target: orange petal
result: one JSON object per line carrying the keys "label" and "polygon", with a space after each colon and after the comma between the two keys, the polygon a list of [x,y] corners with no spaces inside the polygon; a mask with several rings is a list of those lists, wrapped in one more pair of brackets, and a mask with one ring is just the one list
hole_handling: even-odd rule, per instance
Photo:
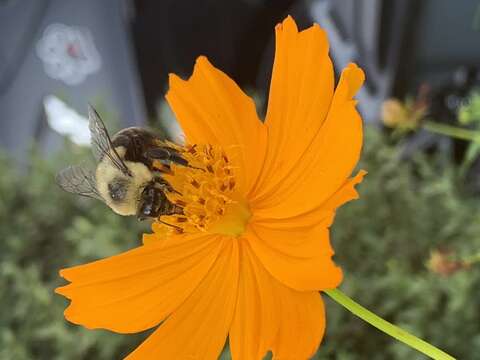
{"label": "orange petal", "polygon": [[355,107],[355,103],[350,96],[355,93],[364,78],[363,71],[351,63],[343,72],[330,109],[328,116],[319,132],[301,159],[297,159],[296,165],[275,189],[261,199],[254,200],[252,206],[269,212],[272,217],[281,216],[285,217],[296,216],[313,210],[318,207],[340,188],[351,173],[358,161],[362,144],[362,121]]}
{"label": "orange petal", "polygon": [[273,191],[293,169],[318,132],[327,115],[333,95],[334,77],[332,64],[328,54],[329,45],[326,33],[316,24],[300,33],[292,17],[288,17],[276,27],[276,45],[275,54],[266,120],[268,131],[268,147],[263,170],[253,196],[260,199]]}
{"label": "orange petal", "polygon": [[323,209],[335,209],[348,202],[359,198],[359,195],[354,186],[362,182],[363,178],[367,173],[365,170],[360,170],[354,177],[347,180],[338,191],[333,194],[322,206]]}
{"label": "orange petal", "polygon": [[222,146],[233,163],[239,167],[237,172],[243,193],[247,193],[255,181],[261,168],[266,146],[266,128],[258,118],[253,101],[238,88],[234,81],[210,64],[205,57],[198,57],[192,76],[187,82],[174,75],[170,75],[170,88],[166,98],[182,127],[188,143],[206,143]]}
{"label": "orange petal", "polygon": [[230,238],[225,238],[223,242],[223,248],[215,263],[205,278],[182,305],[143,343],[125,359],[131,360],[142,359],[217,359],[224,345],[233,314],[237,296],[239,261],[238,243]]}
{"label": "orange petal", "polygon": [[[333,216],[336,209],[345,203],[353,200],[358,199],[359,195],[354,186],[361,182],[367,171],[361,170],[354,177],[349,179],[328,199],[322,204],[316,208],[308,212],[296,216],[290,217],[286,214],[274,214],[268,209],[256,209],[251,221],[278,229],[293,229],[305,228],[309,229],[314,226],[325,221],[328,217],[333,221]],[[327,221],[327,226],[331,225]]]}
{"label": "orange petal", "polygon": [[278,315],[281,320],[281,325],[272,348],[274,359],[309,359],[314,355],[319,346],[324,334],[325,328],[325,312],[323,300],[318,292],[300,292],[284,288],[276,294],[281,303],[281,313]]}
{"label": "orange petal", "polygon": [[231,355],[234,360],[240,359],[262,359],[266,352],[271,349],[279,326],[276,287],[284,287],[277,283],[275,279],[269,274],[265,270],[255,257],[246,240],[240,240],[240,270],[238,294],[236,308],[229,335]]}
{"label": "orange petal", "polygon": [[328,224],[329,226],[332,217],[327,217],[323,223],[310,230],[300,229],[278,229],[274,227],[256,223],[250,223],[245,236],[253,250],[267,270],[278,280],[290,288],[301,291],[320,290],[335,288],[340,284],[343,276],[341,269],[335,265],[331,258],[334,252],[330,245]]}
{"label": "orange petal", "polygon": [[88,264],[61,270],[60,274],[72,283],[56,289],[56,292],[72,300],[64,315],[69,321],[90,328],[103,328],[122,333],[129,333],[141,331],[157,325],[186,299],[205,276],[217,257],[221,247],[219,237],[192,235],[190,236],[173,236],[167,240],[153,242],[130,251]]}
{"label": "orange petal", "polygon": [[272,350],[276,359],[306,359],[311,357],[315,352],[322,338],[325,327],[325,316],[323,304],[320,295],[316,292],[298,292],[287,287],[275,280],[263,267],[247,243],[242,243],[241,248],[241,261],[238,298],[234,317],[229,335],[231,352],[233,360],[250,359],[262,359],[268,350]]}

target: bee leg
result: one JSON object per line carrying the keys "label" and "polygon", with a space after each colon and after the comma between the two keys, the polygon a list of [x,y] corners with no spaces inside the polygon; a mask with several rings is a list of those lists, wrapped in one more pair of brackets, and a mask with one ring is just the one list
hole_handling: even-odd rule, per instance
{"label": "bee leg", "polygon": [[153,181],[146,185],[139,200],[137,211],[137,219],[142,220],[149,218],[157,218],[162,215],[168,215],[178,213],[179,207],[169,201],[165,194],[165,190],[173,191],[169,189],[170,185],[163,181],[164,182],[158,181]]}
{"label": "bee leg", "polygon": [[159,222],[163,224],[168,226],[173,227],[178,234],[182,234],[183,233],[183,229],[180,227],[166,222],[159,219],[158,220]]}
{"label": "bee leg", "polygon": [[155,182],[158,188],[163,192],[167,191],[172,192],[174,192],[180,195],[182,194],[176,190],[167,182],[161,177],[156,177],[155,180]]}
{"label": "bee leg", "polygon": [[157,148],[152,148],[147,150],[146,153],[147,157],[152,159],[163,160],[173,162],[179,164],[179,165],[188,166],[188,162],[184,159],[174,150],[170,148],[166,147],[155,147]]}

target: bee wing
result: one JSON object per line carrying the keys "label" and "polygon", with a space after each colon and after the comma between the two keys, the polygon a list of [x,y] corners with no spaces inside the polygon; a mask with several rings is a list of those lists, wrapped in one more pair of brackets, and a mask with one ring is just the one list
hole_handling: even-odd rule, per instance
{"label": "bee wing", "polygon": [[56,181],[59,186],[64,190],[70,193],[76,194],[97,199],[104,201],[97,189],[96,182],[94,175],[92,172],[80,166],[69,166],[58,173],[56,177]]}
{"label": "bee wing", "polygon": [[101,161],[106,156],[109,158],[112,164],[126,175],[132,176],[131,172],[115,150],[105,125],[96,111],[90,104],[88,108],[89,116],[89,128],[91,135],[91,144],[93,153],[97,161]]}

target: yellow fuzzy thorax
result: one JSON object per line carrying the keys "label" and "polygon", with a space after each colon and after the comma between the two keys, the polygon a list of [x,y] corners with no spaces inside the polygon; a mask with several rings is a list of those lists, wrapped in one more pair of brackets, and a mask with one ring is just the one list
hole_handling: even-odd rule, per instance
{"label": "yellow fuzzy thorax", "polygon": [[183,214],[165,215],[160,217],[160,224],[164,226],[165,230],[183,233],[191,233],[206,232],[233,236],[237,236],[243,233],[246,223],[251,216],[247,204],[239,196],[233,167],[224,151],[218,146],[198,144],[183,148],[181,153],[183,158],[188,161],[189,166],[171,164],[171,172],[163,175],[164,179],[172,186],[173,190],[166,193],[168,199],[174,204],[183,209]]}
{"label": "yellow fuzzy thorax", "polygon": [[[113,165],[106,156],[98,165],[95,173],[95,177],[98,191],[107,205],[116,213],[125,216],[136,215],[138,206],[138,202],[145,185],[153,179],[153,175],[146,165],[140,162],[123,161],[133,175],[128,177],[123,172]],[[126,193],[125,198],[120,201],[112,201],[109,191],[108,186],[119,179],[124,180],[125,182]],[[122,157],[125,151],[124,147],[118,147],[118,152]]]}

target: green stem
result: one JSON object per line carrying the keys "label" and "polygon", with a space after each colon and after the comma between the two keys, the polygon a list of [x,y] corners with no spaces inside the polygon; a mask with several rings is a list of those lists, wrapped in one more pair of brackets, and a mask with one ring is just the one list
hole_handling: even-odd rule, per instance
{"label": "green stem", "polygon": [[465,258],[461,261],[465,264],[472,265],[478,262],[480,262],[480,253],[478,253],[476,254]]}
{"label": "green stem", "polygon": [[355,315],[387,334],[411,347],[433,359],[442,360],[454,360],[456,359],[441,350],[422,340],[381,318],[354,301],[338,289],[333,289],[324,291],[330,297]]}
{"label": "green stem", "polygon": [[431,132],[451,137],[469,141],[480,141],[480,134],[478,131],[470,130],[448,125],[434,122],[430,121],[423,122],[423,128]]}

